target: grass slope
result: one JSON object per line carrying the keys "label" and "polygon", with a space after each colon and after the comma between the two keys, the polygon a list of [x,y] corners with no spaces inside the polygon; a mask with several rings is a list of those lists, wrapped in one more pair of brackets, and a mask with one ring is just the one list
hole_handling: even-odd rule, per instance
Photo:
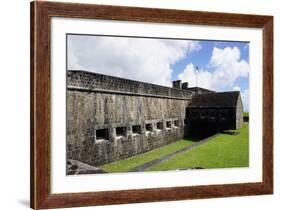
{"label": "grass slope", "polygon": [[186,153],[180,154],[173,158],[165,162],[159,164],[148,169],[147,171],[159,171],[172,170],[182,168],[202,167],[203,168],[220,168],[243,167],[247,167],[249,163],[248,124],[244,124],[242,128],[238,130],[239,135],[220,134],[210,141]]}
{"label": "grass slope", "polygon": [[162,157],[175,151],[179,150],[188,146],[196,142],[188,140],[180,140],[178,141],[154,150],[138,155],[130,158],[118,161],[103,165],[98,168],[100,168],[108,172],[126,172],[133,168],[158,158]]}

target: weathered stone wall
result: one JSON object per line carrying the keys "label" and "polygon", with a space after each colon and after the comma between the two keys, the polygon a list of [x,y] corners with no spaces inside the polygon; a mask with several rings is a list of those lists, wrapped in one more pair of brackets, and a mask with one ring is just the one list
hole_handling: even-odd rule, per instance
{"label": "weathered stone wall", "polygon": [[190,102],[192,92],[188,91],[129,80],[97,74],[81,72],[73,72],[69,71],[67,78],[67,154],[68,158],[78,160],[95,166],[125,158],[151,150],[183,138],[185,126],[185,111]]}
{"label": "weathered stone wall", "polygon": [[236,115],[236,129],[238,129],[242,127],[243,125],[243,105],[241,95],[239,94],[237,102]]}
{"label": "weathered stone wall", "polygon": [[108,91],[116,93],[120,92],[123,94],[128,94],[137,96],[138,95],[154,96],[158,97],[179,98],[183,98],[188,99],[195,93],[192,91],[174,88],[170,88],[165,86],[156,85],[148,83],[131,80],[105,75],[95,73],[91,73],[82,71],[67,71],[67,86],[69,90],[73,88],[77,90],[79,89],[82,90]]}

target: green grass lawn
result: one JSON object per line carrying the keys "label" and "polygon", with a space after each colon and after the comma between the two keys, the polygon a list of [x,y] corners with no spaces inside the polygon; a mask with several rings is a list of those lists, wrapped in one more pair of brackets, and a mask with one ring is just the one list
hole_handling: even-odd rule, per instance
{"label": "green grass lawn", "polygon": [[100,168],[108,172],[126,172],[133,168],[134,168],[145,163],[164,156],[171,153],[186,147],[196,142],[189,140],[180,140],[176,142],[148,152],[126,159],[118,161],[103,165],[98,168]]}
{"label": "green grass lawn", "polygon": [[249,117],[249,112],[243,112],[243,117]]}
{"label": "green grass lawn", "polygon": [[248,167],[249,161],[248,128],[248,124],[245,123],[241,129],[237,130],[239,133],[238,135],[220,134],[213,139],[201,145],[186,153],[180,154],[173,158],[169,160],[147,169],[147,171],[162,171],[169,170],[190,168],[194,167],[211,168],[220,168],[243,167]]}

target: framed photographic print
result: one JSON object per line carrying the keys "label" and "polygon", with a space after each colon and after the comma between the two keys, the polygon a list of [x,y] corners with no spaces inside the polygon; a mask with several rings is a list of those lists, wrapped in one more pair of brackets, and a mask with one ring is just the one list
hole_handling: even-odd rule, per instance
{"label": "framed photographic print", "polygon": [[35,1],[31,3],[31,208],[39,209],[178,200],[268,194],[273,194],[273,16],[268,16],[176,10]]}

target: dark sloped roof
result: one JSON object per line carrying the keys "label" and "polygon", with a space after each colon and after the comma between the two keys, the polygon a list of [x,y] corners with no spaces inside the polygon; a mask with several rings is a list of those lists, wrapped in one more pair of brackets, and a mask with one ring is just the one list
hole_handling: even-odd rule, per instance
{"label": "dark sloped roof", "polygon": [[210,92],[216,92],[212,90],[199,87],[190,87],[188,88],[187,89],[187,90],[194,91]]}
{"label": "dark sloped roof", "polygon": [[198,108],[203,107],[201,108],[208,107],[226,107],[228,108],[233,107],[233,108],[237,106],[237,101],[239,97],[239,91],[233,91],[229,92],[213,92],[201,94],[198,94],[196,95],[192,98],[191,107],[196,108]]}

